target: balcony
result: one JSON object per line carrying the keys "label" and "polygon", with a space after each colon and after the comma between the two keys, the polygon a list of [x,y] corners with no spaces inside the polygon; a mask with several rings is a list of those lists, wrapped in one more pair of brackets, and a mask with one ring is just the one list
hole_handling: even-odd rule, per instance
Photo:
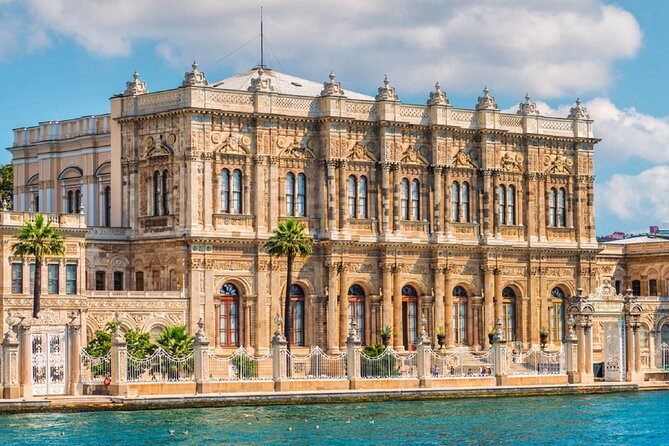
{"label": "balcony", "polygon": [[[85,215],[78,213],[69,214],[65,213],[41,213],[47,221],[51,222],[54,227],[65,229],[71,229],[86,228],[85,221]],[[34,218],[39,213],[33,212],[24,212],[2,211],[0,214],[0,226],[22,226],[27,221],[34,222]]]}
{"label": "balcony", "polygon": [[222,213],[220,214],[213,214],[213,223],[215,230],[219,231],[222,230],[232,231],[249,230],[253,230],[254,217],[251,215],[246,215]]}
{"label": "balcony", "polygon": [[174,226],[175,219],[174,215],[164,215],[160,216],[147,216],[139,218],[139,227],[146,232],[163,232],[172,230]]}

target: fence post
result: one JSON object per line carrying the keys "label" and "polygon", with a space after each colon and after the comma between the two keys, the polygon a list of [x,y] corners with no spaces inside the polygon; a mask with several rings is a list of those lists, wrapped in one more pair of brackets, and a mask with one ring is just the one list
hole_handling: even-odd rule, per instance
{"label": "fence post", "polygon": [[20,391],[21,397],[32,397],[32,348],[31,331],[30,326],[22,322],[17,326],[20,340],[19,351],[20,373]]}
{"label": "fence post", "polygon": [[569,326],[569,331],[563,340],[563,344],[565,359],[565,371],[568,377],[568,383],[573,384],[578,382],[577,376],[578,370],[578,360],[575,356],[577,341],[573,327],[574,318],[570,315],[568,322]]}
{"label": "fence post", "polygon": [[360,370],[361,366],[360,361],[361,341],[355,328],[355,323],[352,322],[346,342],[346,372],[349,382],[349,389],[359,389],[361,384],[360,380],[361,376]]}
{"label": "fence post", "polygon": [[109,387],[110,394],[114,396],[126,396],[128,392],[127,379],[128,356],[127,345],[124,334],[122,333],[118,324],[112,337],[111,346],[111,383]]}
{"label": "fence post", "polygon": [[506,385],[507,381],[507,374],[505,365],[506,361],[505,353],[506,347],[506,340],[502,331],[502,324],[501,319],[497,319],[495,335],[493,337],[493,347],[494,369],[496,381],[496,385],[499,386]]}
{"label": "fence post", "polygon": [[196,394],[211,393],[211,386],[209,365],[210,345],[204,330],[204,322],[201,317],[197,324],[199,328],[194,340],[194,359],[196,390]]}
{"label": "fence post", "polygon": [[73,322],[69,327],[70,351],[70,369],[69,382],[70,388],[69,393],[72,395],[81,395],[83,390],[81,379],[81,325]]}
{"label": "fence post", "polygon": [[9,329],[5,335],[2,343],[3,351],[2,365],[3,369],[3,381],[4,385],[3,392],[3,398],[9,399],[20,398],[19,371],[19,341],[14,327],[11,323]]}
{"label": "fence post", "polygon": [[417,370],[419,381],[419,387],[432,387],[432,377],[430,371],[430,361],[431,341],[424,329],[421,332],[420,340],[417,349]]}
{"label": "fence post", "polygon": [[285,337],[277,330],[272,339],[272,352],[273,374],[274,386],[276,391],[288,390],[286,381],[287,375],[287,361],[288,357],[287,352],[287,342]]}

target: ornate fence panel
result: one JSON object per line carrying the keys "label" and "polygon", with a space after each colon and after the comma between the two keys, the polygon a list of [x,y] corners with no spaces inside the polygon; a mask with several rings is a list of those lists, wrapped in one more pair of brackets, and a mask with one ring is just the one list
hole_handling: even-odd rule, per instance
{"label": "ornate fence panel", "polygon": [[209,361],[209,379],[213,381],[249,381],[272,380],[273,376],[272,354],[271,352],[263,356],[251,356],[242,346],[230,356],[226,357],[210,354]]}
{"label": "ornate fence panel", "polygon": [[106,377],[111,377],[111,353],[109,353],[105,356],[101,357],[95,357],[88,354],[85,349],[82,349],[81,354],[81,382],[85,384],[95,384],[102,383]]}
{"label": "ornate fence panel", "polygon": [[503,360],[503,369],[506,374],[510,376],[519,375],[557,375],[566,373],[564,357],[565,357],[563,348],[554,353],[548,353],[544,352],[536,346],[532,346],[526,353],[514,353],[506,347],[502,356]]}
{"label": "ornate fence panel", "polygon": [[174,358],[161,348],[158,348],[151,357],[140,359],[128,356],[127,382],[140,383],[185,382],[190,382],[194,381],[194,355],[192,352],[189,356],[182,358]]}
{"label": "ornate fence panel", "polygon": [[430,371],[432,376],[436,378],[484,377],[494,376],[493,354],[492,349],[481,353],[471,352],[461,347],[449,354],[441,354],[431,350],[431,366]]}
{"label": "ornate fence panel", "polygon": [[320,347],[315,347],[310,353],[301,357],[288,352],[287,356],[289,363],[289,372],[286,378],[295,380],[302,379],[310,380],[319,379],[347,379],[346,366],[346,353],[334,356],[327,355]]}
{"label": "ornate fence panel", "polygon": [[663,342],[656,351],[656,367],[669,372],[669,345]]}
{"label": "ornate fence panel", "polygon": [[386,348],[382,354],[375,357],[371,357],[362,352],[360,353],[361,357],[361,378],[376,379],[392,379],[417,378],[417,356],[415,351],[404,358],[390,348]]}

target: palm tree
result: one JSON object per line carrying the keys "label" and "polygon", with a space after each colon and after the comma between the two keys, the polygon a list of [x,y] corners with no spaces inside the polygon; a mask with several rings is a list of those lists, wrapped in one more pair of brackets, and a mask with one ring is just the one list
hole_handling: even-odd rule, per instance
{"label": "palm tree", "polygon": [[156,342],[162,349],[175,358],[182,358],[188,356],[193,351],[194,345],[194,337],[187,333],[185,326],[181,325],[177,326],[169,326],[165,328],[158,338]]}
{"label": "palm tree", "polygon": [[277,228],[264,246],[266,250],[271,256],[282,257],[286,257],[287,261],[287,275],[285,292],[284,313],[284,333],[288,342],[286,346],[290,352],[291,340],[292,321],[290,315],[290,289],[292,285],[292,267],[295,257],[300,256],[306,256],[312,254],[313,250],[313,240],[305,234],[305,227],[302,223],[291,218],[279,223]]}
{"label": "palm tree", "polygon": [[34,218],[34,222],[29,221],[25,221],[16,238],[20,241],[12,245],[13,254],[22,257],[28,256],[34,257],[35,261],[33,296],[33,318],[38,318],[40,310],[41,278],[41,267],[44,261],[47,256],[59,256],[64,254],[64,237],[56,233],[55,229],[51,225],[51,221],[45,221],[44,216],[38,213]]}

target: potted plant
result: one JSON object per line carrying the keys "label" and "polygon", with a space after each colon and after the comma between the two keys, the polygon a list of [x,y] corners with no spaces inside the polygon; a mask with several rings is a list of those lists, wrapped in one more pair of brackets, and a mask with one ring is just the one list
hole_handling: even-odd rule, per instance
{"label": "potted plant", "polygon": [[439,350],[444,349],[445,340],[446,336],[446,332],[444,328],[443,327],[439,327],[436,331],[438,344],[439,344]]}
{"label": "potted plant", "polygon": [[387,324],[381,329],[380,334],[382,342],[385,347],[388,347],[390,343],[390,338],[392,330],[392,327],[388,324]]}
{"label": "potted plant", "polygon": [[488,333],[488,337],[490,345],[492,346],[494,338],[496,334],[496,327],[493,326],[489,331]]}
{"label": "potted plant", "polygon": [[545,326],[542,326],[539,331],[541,348],[544,349],[547,343],[548,337],[548,332]]}

